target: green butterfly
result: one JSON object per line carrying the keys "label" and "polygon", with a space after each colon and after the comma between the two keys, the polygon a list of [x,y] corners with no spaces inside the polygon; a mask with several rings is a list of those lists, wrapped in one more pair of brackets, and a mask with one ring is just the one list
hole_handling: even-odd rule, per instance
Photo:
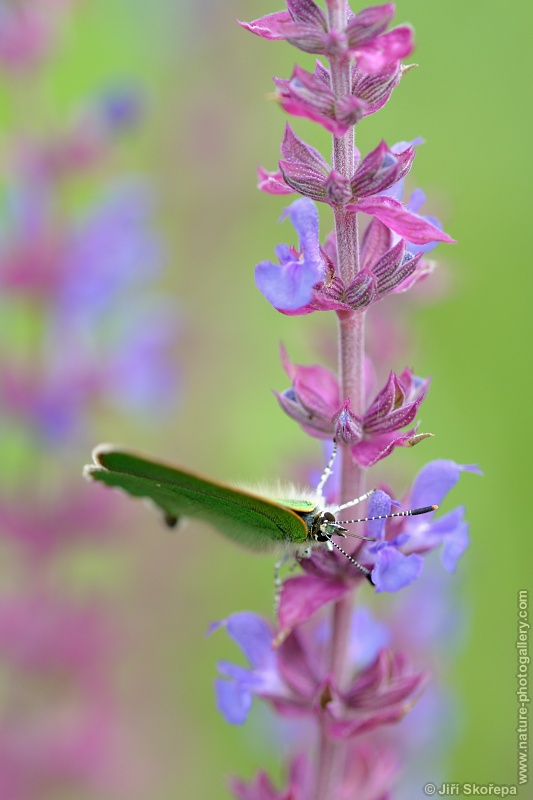
{"label": "green butterfly", "polygon": [[135,497],[148,498],[162,511],[166,524],[173,528],[181,517],[198,518],[209,523],[225,536],[252,550],[260,552],[305,554],[312,547],[321,543],[331,550],[334,546],[342,553],[371,581],[370,571],[350,556],[333,540],[332,536],[367,538],[350,532],[343,526],[355,522],[425,513],[434,510],[434,506],[370,518],[337,521],[335,514],[368,498],[375,489],[347,503],[331,507],[326,504],[321,490],[331,472],[336,453],[336,445],[316,490],[278,492],[271,498],[249,490],[220,483],[187,470],[157,462],[110,445],[99,445],[93,452],[93,464],[85,467],[84,474],[88,478],[122,490]]}

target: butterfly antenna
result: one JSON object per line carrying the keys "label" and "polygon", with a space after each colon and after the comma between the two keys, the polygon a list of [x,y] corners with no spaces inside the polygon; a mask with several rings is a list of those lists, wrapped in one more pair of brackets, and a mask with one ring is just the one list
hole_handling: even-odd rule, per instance
{"label": "butterfly antenna", "polygon": [[336,514],[340,511],[362,502],[367,499],[378,490],[376,489],[372,489],[367,492],[359,497],[335,507],[331,509],[332,513]]}
{"label": "butterfly antenna", "polygon": [[365,567],[360,564],[333,540],[329,537],[329,542],[351,562],[355,566],[359,569],[370,582],[374,586],[371,576],[371,572]]}
{"label": "butterfly antenna", "polygon": [[336,521],[342,525],[351,523],[371,521],[376,520],[419,515],[432,512],[438,509],[438,505],[429,506],[398,512],[386,515],[381,515],[358,519],[342,520]]}
{"label": "butterfly antenna", "polygon": [[316,491],[318,495],[322,496],[322,490],[328,478],[332,473],[332,469],[337,453],[337,445],[336,440],[333,440],[333,448],[331,456],[323,472],[318,485]]}

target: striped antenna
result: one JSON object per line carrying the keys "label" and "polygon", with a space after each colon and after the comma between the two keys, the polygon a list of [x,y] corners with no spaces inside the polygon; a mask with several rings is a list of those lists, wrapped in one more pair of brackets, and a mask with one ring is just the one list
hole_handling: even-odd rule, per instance
{"label": "striped antenna", "polygon": [[386,515],[382,515],[364,518],[347,520],[337,520],[338,524],[344,525],[345,524],[370,521],[384,519],[389,519],[397,517],[402,517],[419,515],[432,512],[438,509],[438,505],[431,505],[429,506],[398,512]]}
{"label": "striped antenna", "polygon": [[329,542],[355,566],[361,571],[370,582],[373,586],[373,582],[371,578],[371,572],[365,567],[360,564],[334,541],[329,537]]}

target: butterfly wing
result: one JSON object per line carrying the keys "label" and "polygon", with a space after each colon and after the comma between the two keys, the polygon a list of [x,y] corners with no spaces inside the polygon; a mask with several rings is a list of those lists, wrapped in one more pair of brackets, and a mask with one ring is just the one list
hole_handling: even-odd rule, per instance
{"label": "butterfly wing", "polygon": [[135,497],[148,498],[162,510],[167,524],[173,526],[180,516],[198,518],[209,523],[229,538],[253,550],[260,551],[276,551],[288,544],[298,544],[304,542],[307,536],[307,526],[299,516],[288,508],[245,491],[212,481],[194,473],[147,459],[141,456],[105,445],[101,445],[93,451],[94,464],[85,467],[85,475],[89,478],[120,489]]}

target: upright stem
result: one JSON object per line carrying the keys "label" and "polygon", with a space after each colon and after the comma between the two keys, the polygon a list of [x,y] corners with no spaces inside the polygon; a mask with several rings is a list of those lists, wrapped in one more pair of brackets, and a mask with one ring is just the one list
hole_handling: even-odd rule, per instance
{"label": "upright stem", "polygon": [[[339,312],[338,357],[339,381],[342,400],[349,399],[354,413],[362,417],[364,409],[364,320],[364,311]],[[334,208],[337,249],[337,270],[346,287],[353,280],[359,270],[359,243],[357,214],[347,211],[345,207],[339,206]],[[344,503],[364,492],[364,472],[352,458],[348,447],[341,447],[341,476],[340,503]],[[347,179],[351,179],[355,169],[355,151],[354,132],[351,128],[342,138],[333,137],[333,168]],[[332,87],[338,99],[351,93],[351,62],[348,54],[330,59]],[[349,633],[349,625],[335,622],[331,658],[331,667],[335,678],[342,679],[344,659]],[[329,27],[343,30],[346,22],[347,4],[344,0],[328,1]],[[335,607],[334,614],[346,615],[346,610],[342,601]]]}
{"label": "upright stem", "polygon": [[[364,312],[349,312],[344,316],[339,315],[339,326],[338,333],[339,351],[338,355],[339,367],[339,380],[342,400],[350,399],[352,411],[360,417],[364,411],[364,353],[365,317]],[[364,470],[352,459],[349,447],[342,447],[341,452],[341,467],[340,502],[347,502],[353,498],[361,495],[364,491]]]}
{"label": "upright stem", "polygon": [[[340,312],[339,317],[338,353],[339,379],[342,400],[349,399],[354,414],[362,415],[364,408],[364,312]],[[322,729],[320,733],[319,758],[315,788],[315,800],[336,800],[339,780],[343,774],[346,746],[341,742],[332,742]],[[359,241],[356,214],[348,212],[341,206],[334,209],[337,246],[337,269],[346,286],[352,281],[359,269]],[[334,605],[332,639],[330,658],[330,673],[336,684],[341,685],[346,679],[346,658],[349,642],[353,600],[349,594]],[[346,502],[364,492],[364,471],[353,461],[349,448],[343,447],[341,451],[341,479],[340,502]],[[353,131],[349,130],[342,138],[333,138],[333,168],[349,180],[353,176],[355,148]],[[332,87],[337,97],[345,96],[351,91],[351,65],[348,57],[330,58]],[[347,6],[345,0],[328,1],[328,15],[329,27],[341,30],[345,27]]]}

